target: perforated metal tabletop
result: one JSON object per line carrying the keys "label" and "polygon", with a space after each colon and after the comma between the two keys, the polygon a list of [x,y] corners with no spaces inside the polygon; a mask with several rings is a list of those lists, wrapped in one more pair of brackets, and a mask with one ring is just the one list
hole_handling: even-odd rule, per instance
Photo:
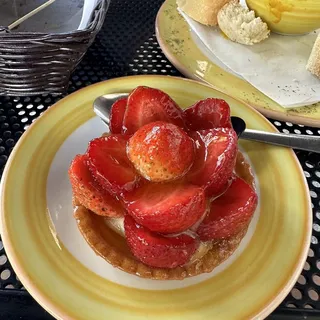
{"label": "perforated metal tabletop", "polygon": [[[104,80],[121,76],[141,74],[160,74],[178,76],[182,76],[171,64],[162,53],[155,36],[154,25],[156,14],[163,1],[159,0],[112,0],[103,28],[82,61],[73,74],[68,91],[70,93],[88,85]],[[308,258],[303,271],[293,290],[276,311],[271,315],[269,319],[320,319],[320,159],[320,155],[298,151],[297,155],[305,173],[309,185],[314,217],[313,232]],[[0,166],[1,174],[12,149],[24,131],[45,110],[61,98],[50,95],[28,97],[0,97]],[[7,258],[1,241],[0,243],[0,319],[13,320],[42,320],[54,319],[36,303],[25,290],[13,271]],[[281,132],[299,134],[320,135],[320,128],[313,128],[281,122],[270,119]]]}

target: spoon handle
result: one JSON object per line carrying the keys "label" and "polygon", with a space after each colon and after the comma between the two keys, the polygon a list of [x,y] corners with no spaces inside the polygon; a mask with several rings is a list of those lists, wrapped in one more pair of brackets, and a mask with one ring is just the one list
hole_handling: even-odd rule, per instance
{"label": "spoon handle", "polygon": [[295,149],[303,150],[313,152],[320,153],[320,137],[311,136],[307,135],[285,134],[279,133],[272,133],[259,131],[255,130],[247,129],[242,133],[241,138],[244,139],[251,140],[268,143],[276,145],[289,147]]}

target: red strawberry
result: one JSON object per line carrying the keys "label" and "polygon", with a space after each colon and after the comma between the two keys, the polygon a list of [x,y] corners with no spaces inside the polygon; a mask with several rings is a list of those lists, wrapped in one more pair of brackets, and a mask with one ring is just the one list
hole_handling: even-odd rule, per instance
{"label": "red strawberry", "polygon": [[230,113],[230,108],[227,102],[221,99],[211,98],[199,101],[195,104],[184,111],[184,115],[186,124],[189,129],[194,131],[206,129],[210,129],[220,127],[226,127],[231,128]]}
{"label": "red strawberry", "polygon": [[114,195],[121,195],[123,191],[128,191],[133,189],[136,185],[139,179],[139,177],[130,161],[127,157],[126,152],[126,148],[128,137],[119,135],[111,135],[99,138],[92,140],[89,144],[87,152],[89,157],[89,162],[90,168],[94,176],[103,187]]}
{"label": "red strawberry", "polygon": [[203,241],[227,238],[236,234],[246,227],[250,220],[257,206],[257,195],[250,185],[240,178],[236,177],[227,191],[219,198],[212,202],[209,214],[205,218],[198,228],[197,232]]}
{"label": "red strawberry", "polygon": [[126,110],[127,102],[127,98],[123,98],[118,100],[112,105],[110,115],[110,129],[111,133],[116,134],[120,134],[122,130],[123,121],[125,112]]}
{"label": "red strawberry", "polygon": [[183,112],[175,102],[165,93],[157,89],[141,86],[139,86],[131,92],[128,98],[127,109],[125,114],[122,133],[128,134],[132,134],[138,130],[141,127],[151,122],[158,121],[163,121],[172,123],[180,127],[184,127]]}
{"label": "red strawberry", "polygon": [[123,211],[120,205],[120,203],[104,190],[102,188],[94,179],[89,169],[88,164],[88,157],[85,155],[77,155],[72,162],[68,172],[74,195],[81,204],[95,213],[103,216],[114,217],[123,215]]}
{"label": "red strawberry", "polygon": [[157,182],[174,180],[184,175],[189,170],[193,163],[195,150],[193,140],[180,128],[173,124],[160,121],[158,121],[146,125],[140,128],[130,139],[128,143],[127,153],[129,158],[141,175],[146,179]]}
{"label": "red strawberry", "polygon": [[207,207],[207,203],[203,189],[194,185],[170,183],[172,184],[156,184],[148,183],[143,186],[124,196],[124,200],[128,213],[139,223],[152,231],[166,234],[182,232],[192,226],[202,217],[205,212]]}
{"label": "red strawberry", "polygon": [[197,249],[199,245],[199,240],[186,234],[182,234],[178,236],[165,237],[152,232],[142,226],[138,225],[130,215],[126,215],[125,218],[124,223],[126,239],[129,247],[133,255],[142,262],[148,266],[162,268],[174,268],[185,264],[190,261],[190,259]]}
{"label": "red strawberry", "polygon": [[237,135],[233,129],[223,128],[215,128],[217,129],[204,130],[191,133],[191,135],[194,140],[197,147],[194,164],[187,175],[187,180],[196,185],[203,186],[206,188],[206,192],[209,197],[213,197],[219,195],[224,189],[232,175],[235,164],[237,153]]}

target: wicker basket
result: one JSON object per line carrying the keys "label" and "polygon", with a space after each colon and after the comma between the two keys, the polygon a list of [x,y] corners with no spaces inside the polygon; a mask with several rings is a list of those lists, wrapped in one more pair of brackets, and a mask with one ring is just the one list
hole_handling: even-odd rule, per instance
{"label": "wicker basket", "polygon": [[96,35],[102,27],[109,4],[110,0],[99,1],[92,17],[92,20],[87,28],[83,30],[59,34],[53,34],[26,32],[14,33],[0,26],[0,95],[23,96],[29,96],[47,93],[62,94],[66,92],[71,74],[82,58],[94,40]]}

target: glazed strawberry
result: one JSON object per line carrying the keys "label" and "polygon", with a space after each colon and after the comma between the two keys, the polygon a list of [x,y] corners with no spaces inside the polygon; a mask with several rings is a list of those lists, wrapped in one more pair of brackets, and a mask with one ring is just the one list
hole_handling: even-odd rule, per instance
{"label": "glazed strawberry", "polygon": [[183,112],[179,107],[167,94],[160,90],[143,86],[139,86],[131,92],[128,98],[128,102],[123,124],[123,129],[122,133],[129,134],[133,134],[141,127],[149,123],[157,121],[163,121],[172,123],[180,127],[184,127]]}
{"label": "glazed strawberry", "polygon": [[183,265],[190,261],[190,259],[197,249],[199,245],[199,240],[186,234],[182,234],[178,236],[165,237],[152,232],[142,226],[138,225],[130,215],[126,215],[125,218],[124,223],[126,239],[129,247],[133,255],[142,262],[151,267],[166,268],[175,268]]}
{"label": "glazed strawberry", "polygon": [[99,215],[111,217],[115,217],[123,215],[123,210],[118,201],[116,200],[97,183],[94,179],[89,169],[88,164],[88,157],[85,155],[77,155],[72,162],[68,172],[74,195],[82,205]]}
{"label": "glazed strawberry", "polygon": [[187,175],[187,180],[193,184],[205,187],[206,193],[209,197],[214,197],[220,194],[225,189],[229,179],[231,178],[235,164],[237,152],[237,135],[233,129],[225,128],[215,128],[217,129],[204,130],[191,133],[191,135],[194,140],[197,147],[194,164]]}
{"label": "glazed strawberry", "polygon": [[126,110],[127,102],[127,98],[123,98],[118,100],[112,105],[110,115],[110,129],[111,133],[116,134],[120,134],[122,130],[123,121],[125,112]]}
{"label": "glazed strawberry", "polygon": [[157,182],[174,180],[184,175],[189,170],[193,163],[195,150],[193,140],[180,128],[173,124],[160,121],[156,121],[146,125],[140,128],[129,140],[127,150],[128,157],[134,165],[137,171],[145,178],[152,181]]}
{"label": "glazed strawberry", "polygon": [[226,127],[231,128],[230,113],[230,108],[227,102],[221,99],[211,98],[207,98],[207,99],[199,101],[195,104],[189,108],[184,111],[184,116],[186,124],[189,129],[193,131],[216,128],[221,127]]}
{"label": "glazed strawberry", "polygon": [[240,178],[236,177],[227,191],[219,198],[212,202],[209,214],[205,218],[198,228],[197,232],[203,241],[227,238],[236,234],[248,225],[254,213],[257,206],[257,195],[250,185]]}
{"label": "glazed strawberry", "polygon": [[138,183],[139,177],[130,161],[127,157],[126,152],[126,148],[128,137],[120,135],[110,135],[105,137],[101,137],[93,140],[89,143],[87,153],[89,157],[89,162],[90,168],[94,176],[103,187],[111,193],[118,196],[122,194],[122,192],[132,190],[136,185]]}
{"label": "glazed strawberry", "polygon": [[207,203],[203,189],[201,187],[185,184],[167,183],[169,184],[158,184],[150,183],[136,189],[129,194],[125,195],[124,199],[127,211],[137,222],[146,227],[152,231],[166,234],[182,232],[196,223],[203,215],[207,208]]}

